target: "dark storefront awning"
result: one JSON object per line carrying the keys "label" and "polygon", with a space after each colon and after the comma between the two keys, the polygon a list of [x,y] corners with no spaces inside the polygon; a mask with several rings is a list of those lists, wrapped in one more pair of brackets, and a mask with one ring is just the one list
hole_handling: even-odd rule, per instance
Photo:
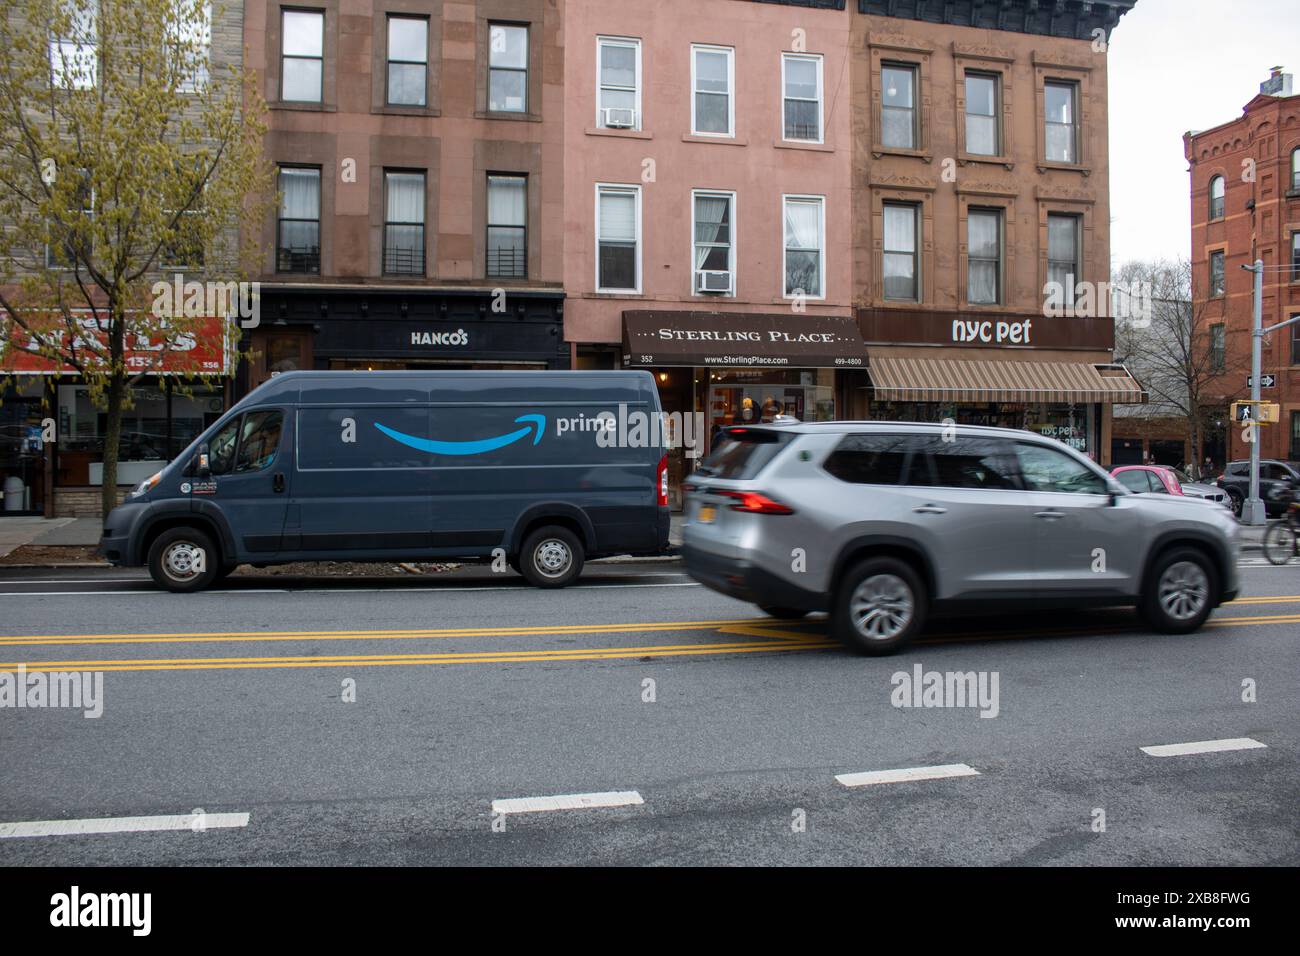
{"label": "dark storefront awning", "polygon": [[793,368],[865,368],[868,356],[856,320],[850,316],[815,315],[804,313],[732,313],[664,310],[660,311],[624,311],[623,336],[624,365],[628,367],[674,366],[763,366]]}
{"label": "dark storefront awning", "polygon": [[1007,402],[1140,403],[1146,400],[1142,388],[1124,367],[1084,363],[955,360],[873,356],[869,367],[876,399],[883,401],[958,402]]}

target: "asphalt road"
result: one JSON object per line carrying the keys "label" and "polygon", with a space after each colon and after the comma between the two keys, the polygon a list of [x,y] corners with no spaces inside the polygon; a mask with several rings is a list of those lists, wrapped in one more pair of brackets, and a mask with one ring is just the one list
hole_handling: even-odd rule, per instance
{"label": "asphalt road", "polygon": [[[234,577],[218,591],[186,597],[157,592],[137,570],[0,570],[0,668],[103,672],[103,716],[70,709],[0,709],[0,864],[977,864],[1298,864],[1300,854],[1300,566],[1275,569],[1256,558],[1243,560],[1243,595],[1194,636],[1170,637],[1146,632],[1126,610],[933,622],[926,639],[893,659],[857,658],[827,640],[824,621],[778,622],[693,584],[674,562],[592,565],[582,585],[559,592],[537,592],[517,577],[477,569],[432,579],[336,580]],[[997,674],[997,716],[981,718],[979,707],[894,707],[892,675],[925,671]],[[5,824],[176,815],[180,830],[5,837]],[[494,813],[493,800],[632,791],[642,803],[607,808]],[[973,774],[848,788],[836,775],[961,764]],[[1264,747],[1180,756],[1150,756],[1141,747],[1247,737]],[[1254,682],[1256,702],[1243,702],[1243,681]]]}

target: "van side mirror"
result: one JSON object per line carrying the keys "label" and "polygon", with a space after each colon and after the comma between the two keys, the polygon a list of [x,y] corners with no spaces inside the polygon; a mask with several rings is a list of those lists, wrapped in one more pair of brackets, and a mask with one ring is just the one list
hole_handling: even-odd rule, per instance
{"label": "van side mirror", "polygon": [[197,477],[206,479],[211,476],[210,463],[209,447],[207,443],[202,443],[199,447],[196,462],[196,469]]}

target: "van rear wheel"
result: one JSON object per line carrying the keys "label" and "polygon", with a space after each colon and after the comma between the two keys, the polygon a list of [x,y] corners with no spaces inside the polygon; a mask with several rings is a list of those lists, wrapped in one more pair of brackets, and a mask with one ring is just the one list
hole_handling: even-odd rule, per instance
{"label": "van rear wheel", "polygon": [[221,567],[220,557],[210,536],[195,528],[181,527],[166,530],[156,538],[149,549],[148,560],[149,571],[156,584],[170,591],[181,593],[195,592],[206,588],[216,579]]}
{"label": "van rear wheel", "polygon": [[547,526],[535,530],[527,536],[518,559],[520,573],[533,585],[540,588],[562,588],[573,582],[581,573],[585,559],[583,546],[575,534],[566,528],[559,526]]}

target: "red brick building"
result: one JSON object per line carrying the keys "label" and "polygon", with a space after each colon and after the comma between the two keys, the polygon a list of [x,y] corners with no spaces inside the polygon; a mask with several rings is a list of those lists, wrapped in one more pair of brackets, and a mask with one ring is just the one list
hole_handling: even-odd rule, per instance
{"label": "red brick building", "polygon": [[[1258,258],[1264,262],[1263,323],[1266,328],[1300,313],[1300,95],[1292,95],[1293,78],[1276,67],[1257,95],[1245,106],[1242,116],[1212,129],[1185,134],[1185,152],[1191,175],[1193,297],[1198,307],[1204,302],[1207,318],[1207,347],[1222,351],[1227,369],[1249,368],[1254,276],[1242,269]],[[1262,399],[1280,404],[1280,423],[1261,428],[1261,455],[1265,458],[1300,459],[1300,327],[1299,323],[1264,338],[1262,354]],[[1234,371],[1221,380],[1224,403],[1249,397],[1248,375]],[[1228,455],[1233,459],[1248,457],[1250,448],[1243,442],[1241,429],[1229,428]]]}

